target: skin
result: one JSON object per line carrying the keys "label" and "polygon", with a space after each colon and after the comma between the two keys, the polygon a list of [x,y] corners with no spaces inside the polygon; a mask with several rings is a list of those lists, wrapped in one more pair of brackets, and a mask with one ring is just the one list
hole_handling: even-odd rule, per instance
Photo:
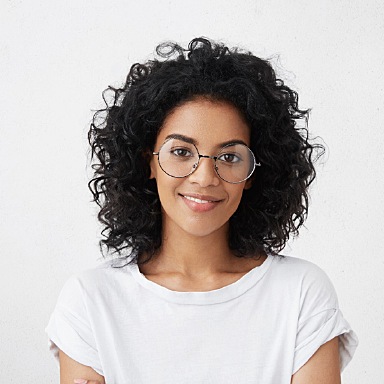
{"label": "skin", "polygon": [[84,378],[82,379],[89,382],[87,383],[96,383],[105,384],[104,377],[95,372],[92,368],[81,364],[71,358],[64,353],[60,349],[59,353],[60,369],[60,384],[73,384],[75,379]]}
{"label": "skin", "polygon": [[[265,261],[265,255],[259,255],[251,259],[240,259],[234,256],[228,244],[229,219],[236,210],[241,200],[243,191],[251,186],[251,182],[247,181],[237,184],[228,183],[219,178],[213,167],[213,160],[202,158],[196,171],[185,178],[175,178],[168,175],[160,168],[157,156],[153,156],[150,162],[151,178],[156,179],[162,210],[163,238],[162,247],[150,263],[141,266],[141,271],[148,278],[170,289],[182,291],[205,291],[219,288],[236,280],[251,269]],[[249,145],[250,141],[250,129],[238,110],[230,104],[214,102],[204,99],[196,99],[177,108],[166,118],[155,143],[156,152],[170,135],[182,135],[194,141],[199,153],[212,156],[216,155],[225,143],[237,140]],[[196,211],[187,204],[183,196],[191,196],[218,200],[213,209],[206,212]]]}
{"label": "skin", "polygon": [[[255,267],[262,264],[266,257],[265,253],[249,258],[236,258],[228,246],[229,219],[236,210],[242,197],[243,190],[251,186],[250,180],[237,184],[230,184],[220,179],[213,169],[213,160],[203,158],[195,172],[185,178],[174,178],[164,173],[159,166],[157,156],[153,156],[150,162],[151,173],[150,177],[156,180],[162,208],[163,232],[163,240],[161,248],[150,262],[139,267],[140,271],[150,280],[175,291],[206,291],[220,288],[232,283]],[[169,135],[182,135],[194,141],[200,154],[215,156],[225,141],[241,140],[249,146],[250,136],[250,129],[238,110],[230,104],[197,98],[174,109],[165,120],[154,147],[157,152]],[[340,384],[338,337],[324,344],[300,370],[292,376],[291,384]],[[88,384],[104,383],[104,378],[96,373],[94,369],[81,365],[60,351],[60,384],[73,383],[75,378],[88,378]],[[201,205],[186,200],[185,195],[213,201],[211,209],[204,211]]]}

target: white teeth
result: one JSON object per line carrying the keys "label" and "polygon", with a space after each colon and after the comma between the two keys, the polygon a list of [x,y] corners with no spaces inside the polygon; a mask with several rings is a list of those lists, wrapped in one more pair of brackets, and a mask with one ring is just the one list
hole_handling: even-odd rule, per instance
{"label": "white teeth", "polygon": [[203,200],[196,198],[188,196],[183,196],[187,199],[201,204],[209,203],[211,201]]}

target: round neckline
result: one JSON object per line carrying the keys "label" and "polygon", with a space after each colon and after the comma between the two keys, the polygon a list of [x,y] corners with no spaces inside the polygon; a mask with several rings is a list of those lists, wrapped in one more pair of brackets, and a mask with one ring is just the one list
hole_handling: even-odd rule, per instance
{"label": "round neckline", "polygon": [[243,294],[255,285],[264,275],[270,266],[274,258],[273,256],[267,254],[267,257],[262,264],[253,268],[236,281],[218,289],[207,291],[178,291],[172,290],[150,280],[142,273],[141,273],[137,264],[128,264],[128,268],[136,282],[158,296],[168,301],[180,304],[185,304],[204,305],[215,304],[225,302],[236,298]]}

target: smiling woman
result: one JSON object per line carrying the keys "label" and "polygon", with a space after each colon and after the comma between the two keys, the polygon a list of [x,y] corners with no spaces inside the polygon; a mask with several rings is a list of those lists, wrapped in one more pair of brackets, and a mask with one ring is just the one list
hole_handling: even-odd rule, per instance
{"label": "smiling woman", "polygon": [[[165,239],[175,235],[179,240],[188,235],[204,237],[219,232],[218,236],[226,238],[229,228],[229,220],[238,208],[244,188],[250,187],[250,181],[246,181],[247,177],[240,170],[240,176],[232,182],[223,181],[220,176],[220,172],[229,178],[237,176],[233,169],[239,162],[232,163],[232,171],[228,170],[229,165],[217,164],[224,161],[219,157],[214,163],[210,158],[199,159],[199,152],[206,154],[213,157],[225,149],[227,154],[234,154],[234,149],[240,147],[243,151],[247,151],[250,140],[250,129],[239,112],[233,105],[222,102],[216,102],[199,97],[177,107],[167,116],[157,137],[155,148],[160,148],[158,161],[154,156],[150,163],[151,173],[150,178],[155,179],[162,209],[162,228]],[[171,152],[175,150],[179,151],[176,157],[173,153],[172,158],[177,160],[168,159],[166,154],[160,155],[163,151]],[[246,174],[250,167],[249,162],[242,161]],[[178,140],[172,139],[179,136]]]}
{"label": "smiling woman", "polygon": [[76,380],[97,380],[101,383],[196,383],[331,384],[340,383],[340,373],[350,361],[357,346],[357,338],[340,311],[335,291],[326,274],[312,263],[279,254],[291,234],[296,235],[306,216],[308,207],[308,188],[315,176],[314,159],[322,153],[322,147],[308,140],[307,128],[297,128],[297,121],[307,121],[307,111],[298,108],[298,95],[277,78],[269,63],[251,54],[200,38],[191,41],[187,50],[174,43],[161,44],[157,50],[159,57],[144,64],[134,64],[122,89],[108,88],[107,92],[112,92],[112,102],[95,114],[89,135],[96,173],[89,186],[100,208],[99,219],[105,226],[102,247],[117,255],[98,267],[73,276],[65,284],[46,330],[49,336],[51,348],[60,362],[62,384],[72,383]]}

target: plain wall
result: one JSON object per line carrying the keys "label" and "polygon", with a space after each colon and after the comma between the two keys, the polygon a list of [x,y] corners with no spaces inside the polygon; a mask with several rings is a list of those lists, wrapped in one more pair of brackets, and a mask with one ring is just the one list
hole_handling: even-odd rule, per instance
{"label": "plain wall", "polygon": [[313,186],[309,218],[298,239],[290,243],[283,253],[308,259],[319,265],[328,273],[336,288],[343,313],[359,336],[360,344],[354,358],[343,374],[344,384],[382,383],[383,320],[384,262],[382,243],[383,233],[384,141],[384,85],[382,72],[384,63],[384,7],[382,1],[366,0],[333,1],[327,0],[195,1],[104,1],[96,0],[48,1],[1,0],[0,29],[0,109],[1,205],[0,312],[0,382],[58,383],[58,369],[48,350],[44,330],[61,288],[71,274],[100,263],[98,244],[100,227],[96,219],[97,211],[86,185],[90,173],[87,157],[88,148],[86,137],[92,110],[102,106],[101,93],[108,85],[119,85],[124,79],[131,64],[151,58],[157,43],[170,39],[186,44],[194,37],[205,36],[248,49],[265,58],[272,57],[278,71],[288,84],[298,91],[301,108],[312,108],[309,125],[313,136],[321,136],[327,145],[327,157],[318,167],[318,177]]}

